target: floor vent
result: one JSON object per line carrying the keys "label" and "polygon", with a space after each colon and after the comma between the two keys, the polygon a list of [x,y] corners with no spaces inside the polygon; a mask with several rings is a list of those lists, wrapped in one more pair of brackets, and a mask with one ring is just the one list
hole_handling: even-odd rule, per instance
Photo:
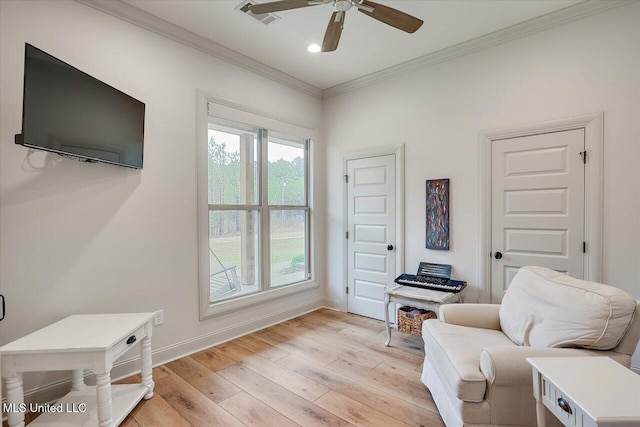
{"label": "floor vent", "polygon": [[236,7],[237,10],[250,16],[264,24],[267,25],[271,24],[280,19],[280,17],[272,13],[262,14],[255,14],[250,11],[249,8],[252,5],[257,4],[257,2],[250,0],[245,0]]}

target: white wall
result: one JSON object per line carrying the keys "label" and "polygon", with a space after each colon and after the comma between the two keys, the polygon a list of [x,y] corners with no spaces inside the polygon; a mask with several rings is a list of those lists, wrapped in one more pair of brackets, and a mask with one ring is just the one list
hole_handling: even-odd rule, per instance
{"label": "white wall", "polygon": [[[154,364],[179,353],[224,338],[246,322],[257,319],[246,327],[259,327],[269,321],[318,306],[321,292],[316,290],[203,322],[199,321],[197,270],[196,173],[196,89],[201,89],[224,98],[303,123],[320,120],[321,101],[73,1],[0,1],[0,197],[0,290],[7,298],[7,318],[0,323],[0,345],[74,313],[146,312],[164,309],[166,324],[155,329],[153,348],[166,350],[155,357]],[[23,58],[25,41],[31,43],[146,103],[144,170],[138,171],[103,164],[85,164],[38,151],[28,156],[28,149],[13,144],[13,136],[21,130]],[[59,379],[61,375],[27,375],[26,390]]]}
{"label": "white wall", "polygon": [[[406,143],[405,271],[412,272],[421,260],[453,264],[455,276],[477,287],[479,239],[478,137],[479,131],[575,116],[587,113],[604,112],[605,127],[604,224],[604,281],[627,291],[640,298],[640,81],[640,2],[629,5],[408,74],[326,100],[323,106],[323,142],[327,148],[327,299],[344,308],[343,247],[342,156],[346,152],[362,148]],[[425,250],[425,179],[451,178],[451,250],[447,252]]]}

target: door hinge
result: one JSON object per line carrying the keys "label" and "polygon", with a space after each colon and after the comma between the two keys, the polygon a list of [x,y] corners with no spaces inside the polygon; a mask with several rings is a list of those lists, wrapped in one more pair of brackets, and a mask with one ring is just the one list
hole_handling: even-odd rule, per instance
{"label": "door hinge", "polygon": [[584,240],[582,246],[582,251],[583,253],[587,253],[587,244]]}
{"label": "door hinge", "polygon": [[345,174],[344,176],[346,184],[347,183],[349,182],[348,177],[349,179],[348,175]]}
{"label": "door hinge", "polygon": [[348,296],[349,292],[349,287],[346,287],[346,293]]}
{"label": "door hinge", "polygon": [[347,230],[346,235],[346,239],[349,239],[349,233]]}
{"label": "door hinge", "polygon": [[584,151],[580,152],[580,155],[582,159],[584,164],[588,163],[587,162],[587,155],[588,155],[587,151]]}

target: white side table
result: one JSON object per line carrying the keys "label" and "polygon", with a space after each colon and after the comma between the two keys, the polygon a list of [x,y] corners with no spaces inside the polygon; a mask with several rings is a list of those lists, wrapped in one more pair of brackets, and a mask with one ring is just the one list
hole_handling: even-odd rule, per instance
{"label": "white side table", "polygon": [[536,402],[538,426],[545,427],[545,407],[567,427],[640,427],[640,376],[607,357],[549,357],[547,358],[528,358],[527,361],[533,366],[533,386]]}
{"label": "white side table", "polygon": [[[51,412],[46,412],[34,420],[30,425],[61,426],[65,425],[110,427],[119,424],[143,397],[149,400],[153,395],[154,384],[152,378],[151,343],[153,313],[134,313],[128,314],[78,315],[68,317],[0,348],[2,375],[5,379],[7,394],[7,403],[11,409],[7,413],[9,426],[24,426],[24,404],[22,373],[32,371],[72,370],[72,391],[57,402]],[[111,385],[110,373],[114,362],[135,343],[141,341],[141,362],[142,384]],[[96,376],[97,386],[88,387],[83,382],[83,369],[92,369]]]}
{"label": "white side table", "polygon": [[391,327],[389,317],[389,306],[391,302],[404,304],[427,310],[431,310],[437,313],[440,305],[452,303],[461,302],[461,293],[456,293],[446,292],[407,286],[398,286],[385,291],[385,323],[387,334],[387,339],[384,346],[389,346],[391,338]]}

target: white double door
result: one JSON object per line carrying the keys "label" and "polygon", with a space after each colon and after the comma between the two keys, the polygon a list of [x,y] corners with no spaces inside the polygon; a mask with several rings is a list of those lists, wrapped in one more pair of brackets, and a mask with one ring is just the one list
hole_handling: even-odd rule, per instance
{"label": "white double door", "polygon": [[508,286],[520,267],[527,265],[537,265],[563,272],[577,278],[583,278],[584,256],[583,249],[585,221],[585,168],[582,155],[585,149],[585,129],[570,130],[492,141],[492,194],[491,237],[492,257],[491,280],[492,302],[500,302]]}
{"label": "white double door", "polygon": [[395,154],[351,160],[347,161],[347,221],[348,311],[357,314],[377,319],[384,320],[384,291],[392,286],[397,275],[396,256],[396,161]]}

